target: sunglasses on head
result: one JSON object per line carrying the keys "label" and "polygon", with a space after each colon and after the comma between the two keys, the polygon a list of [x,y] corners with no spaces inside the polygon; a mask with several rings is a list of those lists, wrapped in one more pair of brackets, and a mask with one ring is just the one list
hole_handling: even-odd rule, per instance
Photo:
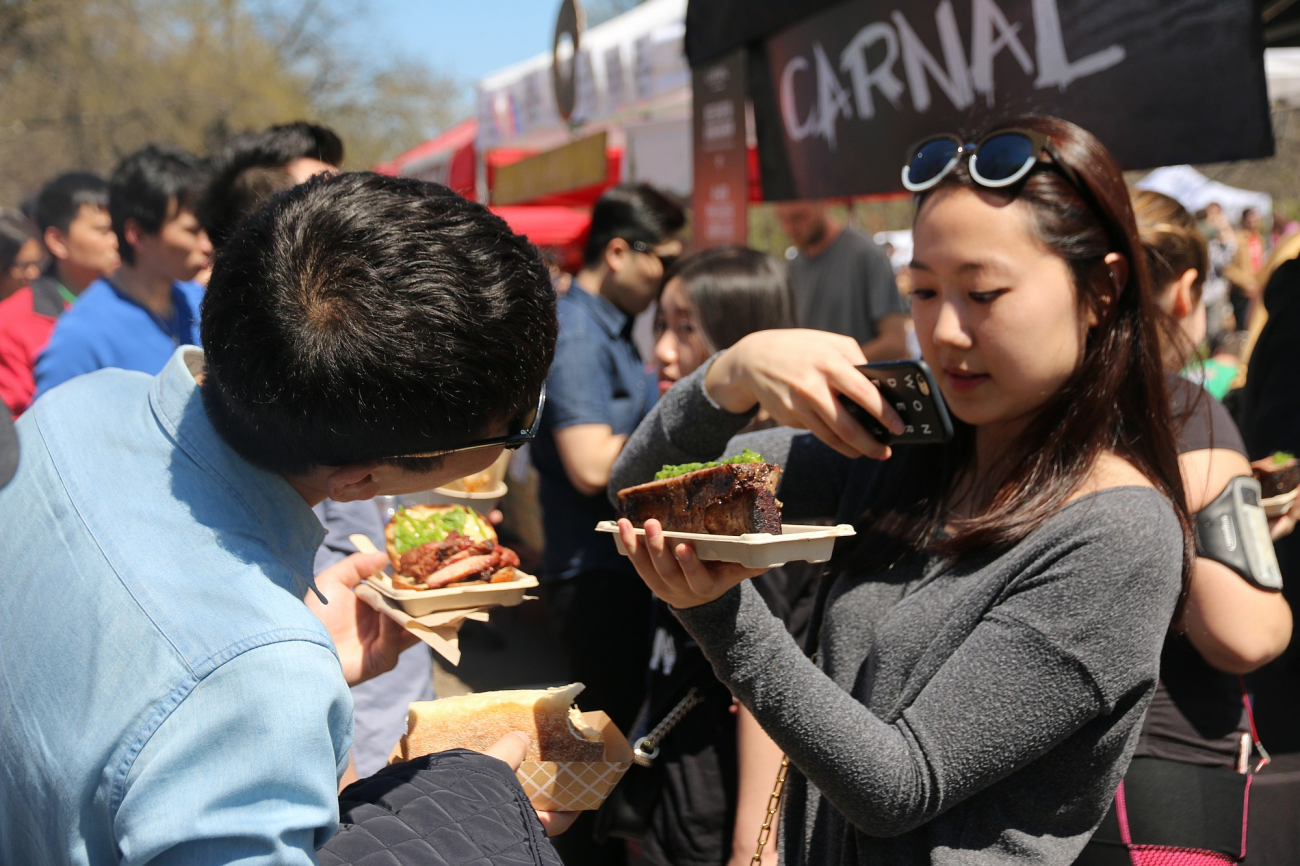
{"label": "sunglasses on head", "polygon": [[953,134],[941,134],[923,140],[908,149],[907,162],[902,170],[902,183],[907,190],[917,194],[933,188],[958,166],[963,158],[968,158],[968,172],[976,183],[986,188],[999,189],[1013,185],[1029,174],[1043,159],[1044,153],[1051,158],[1051,162],[1077,190],[1086,195],[1091,195],[1076,172],[1062,160],[1048,136],[1030,130],[1006,129],[991,132],[975,143],[968,143]]}
{"label": "sunglasses on head", "polygon": [[476,440],[460,446],[432,451],[404,454],[383,458],[387,460],[414,458],[432,458],[492,447],[503,447],[507,450],[516,450],[536,438],[539,429],[546,398],[546,390],[543,384],[536,406],[511,423],[510,429],[518,431],[507,435]]}
{"label": "sunglasses on head", "polygon": [[907,190],[919,194],[936,186],[964,159],[968,159],[968,173],[974,182],[986,188],[1000,189],[1012,186],[1024,178],[1040,164],[1056,169],[1078,193],[1103,225],[1115,249],[1123,249],[1127,246],[1095,194],[1076,171],[1064,160],[1048,136],[1031,130],[1012,128],[992,131],[974,143],[966,143],[954,134],[940,134],[923,140],[909,148],[907,161],[902,170],[902,183]]}

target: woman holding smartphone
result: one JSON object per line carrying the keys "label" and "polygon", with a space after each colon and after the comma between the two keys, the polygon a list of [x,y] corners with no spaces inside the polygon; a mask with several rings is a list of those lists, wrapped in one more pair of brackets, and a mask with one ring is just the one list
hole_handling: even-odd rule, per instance
{"label": "woman holding smartphone", "polygon": [[[783,517],[830,516],[855,523],[859,533],[823,577],[813,623],[815,658],[808,658],[745,581],[756,573],[733,564],[700,562],[689,545],[667,546],[656,521],[647,521],[644,541],[624,521],[621,534],[640,575],[698,642],[719,676],[791,759],[780,843],[786,864],[1071,863],[1100,821],[1134,750],[1142,715],[1155,687],[1161,645],[1189,571],[1188,526],[1167,405],[1153,299],[1119,165],[1089,133],[1061,120],[1030,117],[999,125],[971,146],[954,136],[935,136],[910,153],[903,182],[919,196],[914,231],[912,314],[924,358],[935,370],[958,432],[946,445],[888,447],[868,436],[837,400],[844,394],[899,434],[902,422],[855,366],[865,361],[853,340],[809,331],[765,332],[745,338],[670,391],[630,440],[614,470],[613,489],[647,479],[661,464],[705,460],[747,445],[782,466]],[[765,431],[727,443],[759,406],[795,430]]]}

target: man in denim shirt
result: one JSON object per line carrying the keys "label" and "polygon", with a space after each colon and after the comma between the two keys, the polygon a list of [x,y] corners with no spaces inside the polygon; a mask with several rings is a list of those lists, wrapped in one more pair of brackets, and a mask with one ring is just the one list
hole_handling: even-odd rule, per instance
{"label": "man in denim shirt", "polygon": [[[313,598],[312,559],[324,533],[309,507],[328,496],[340,502],[425,489],[488,466],[503,449],[527,438],[514,420],[534,415],[555,340],[554,295],[535,249],[484,209],[431,184],[371,175],[344,175],[310,182],[278,198],[245,225],[215,270],[203,308],[204,352],[183,346],[158,376],[108,369],[81,377],[43,398],[17,425],[23,453],[16,477],[0,494],[0,557],[10,578],[0,632],[0,863],[310,863],[338,825],[337,787],[353,732],[348,684],[392,665],[396,648],[392,623],[355,613],[355,640],[342,644],[355,597],[322,583],[333,603],[322,610]],[[380,555],[355,565],[370,574],[383,564]],[[306,595],[330,630],[303,604]]]}

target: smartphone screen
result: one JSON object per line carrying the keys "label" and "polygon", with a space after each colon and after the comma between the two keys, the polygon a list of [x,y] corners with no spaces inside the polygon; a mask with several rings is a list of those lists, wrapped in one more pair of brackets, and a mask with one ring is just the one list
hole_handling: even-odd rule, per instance
{"label": "smartphone screen", "polygon": [[901,360],[866,364],[856,368],[874,383],[887,403],[891,405],[903,420],[905,427],[903,434],[894,435],[862,407],[843,395],[839,398],[854,419],[864,426],[871,435],[883,444],[934,444],[949,441],[953,435],[953,426],[944,401],[927,364],[920,360]]}

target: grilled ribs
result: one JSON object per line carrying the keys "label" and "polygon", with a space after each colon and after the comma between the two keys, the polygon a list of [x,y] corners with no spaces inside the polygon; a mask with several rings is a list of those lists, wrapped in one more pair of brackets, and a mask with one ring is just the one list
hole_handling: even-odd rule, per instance
{"label": "grilled ribs", "polygon": [[618,492],[620,516],[626,517],[638,528],[650,517],[659,520],[665,530],[722,535],[739,535],[749,533],[781,534],[781,505],[775,495],[781,471],[779,465],[764,463],[741,463],[701,469],[677,477],[626,488]]}
{"label": "grilled ribs", "polygon": [[1270,457],[1255,461],[1251,464],[1254,475],[1261,483],[1262,498],[1270,498],[1287,493],[1300,485],[1300,463],[1294,457],[1280,464],[1273,461],[1275,457]]}

